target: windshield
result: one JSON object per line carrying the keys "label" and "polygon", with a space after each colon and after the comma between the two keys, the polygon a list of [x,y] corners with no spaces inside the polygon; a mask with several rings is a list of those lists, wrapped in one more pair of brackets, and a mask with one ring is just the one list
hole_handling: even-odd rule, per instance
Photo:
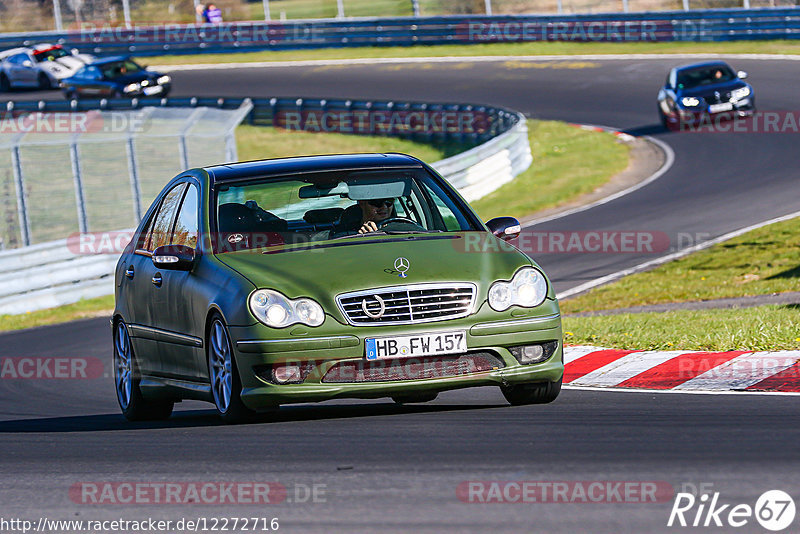
{"label": "windshield", "polygon": [[124,76],[142,71],[141,67],[131,60],[126,60],[124,61],[120,61],[107,63],[100,65],[103,75],[107,79],[111,79]]}
{"label": "windshield", "polygon": [[454,232],[480,229],[473,223],[473,216],[464,212],[449,194],[422,169],[399,169],[375,171],[342,171],[313,174],[281,180],[272,179],[217,187],[215,199],[215,210],[219,240],[216,247],[217,252],[294,244],[313,243],[335,239],[355,238],[364,236]]}
{"label": "windshield", "polygon": [[58,59],[63,57],[70,56],[70,54],[62,48],[58,47],[59,48],[52,48],[52,49],[34,52],[35,59],[39,62],[50,61],[54,61]]}
{"label": "windshield", "polygon": [[736,78],[736,74],[726,65],[714,65],[683,70],[678,73],[678,87],[688,89],[700,86],[728,82]]}

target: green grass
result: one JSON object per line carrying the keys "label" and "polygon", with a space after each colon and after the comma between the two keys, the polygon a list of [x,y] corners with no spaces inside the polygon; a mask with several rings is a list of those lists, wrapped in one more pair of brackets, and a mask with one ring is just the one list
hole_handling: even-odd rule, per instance
{"label": "green grass", "polygon": [[257,126],[241,125],[236,129],[238,158],[243,161],[272,158],[293,155],[326,154],[358,152],[401,152],[409,154],[428,162],[438,161],[462,151],[463,147],[452,143],[436,145],[390,137],[368,136],[361,136],[333,133],[317,133],[290,131]]}
{"label": "green grass", "polygon": [[613,135],[604,132],[586,131],[558,121],[528,120],[529,137],[533,158],[533,165],[514,180],[485,197],[470,203],[484,221],[497,216],[506,215],[522,218],[540,210],[556,206],[589,192],[606,182],[613,175],[625,169],[628,163],[629,147],[619,142]]}
{"label": "green grass", "polygon": [[8,331],[66,322],[89,317],[110,316],[114,306],[114,295],[110,295],[91,299],[87,299],[59,307],[35,311],[23,314],[13,315],[0,315],[0,331]]}
{"label": "green grass", "polygon": [[698,42],[626,43],[535,42],[523,43],[497,43],[401,47],[368,47],[275,51],[223,54],[170,55],[141,58],[145,63],[153,65],[168,65],[198,63],[222,63],[370,58],[424,57],[443,56],[513,56],[611,54],[706,53],[735,54],[747,53],[770,54],[800,54],[800,41],[790,40],[774,40],[770,41]]}
{"label": "green grass", "polygon": [[660,350],[704,350],[713,351],[736,350],[772,350],[797,349],[800,345],[800,329],[797,324],[798,309],[794,306],[763,306],[754,308],[631,314],[590,317],[565,317],[563,322],[565,333],[564,342],[568,344],[583,344],[624,349]]}
{"label": "green grass", "polygon": [[562,310],[567,313],[617,308],[649,304],[704,300],[729,297],[739,297],[800,290],[800,218],[755,229],[739,237],[661,266],[653,270],[629,276],[615,283],[600,287],[580,296],[561,302]]}

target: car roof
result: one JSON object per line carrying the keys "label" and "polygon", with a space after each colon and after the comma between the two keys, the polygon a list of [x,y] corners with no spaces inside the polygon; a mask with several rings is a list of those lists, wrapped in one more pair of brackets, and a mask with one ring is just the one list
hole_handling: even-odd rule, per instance
{"label": "car roof", "polygon": [[88,65],[100,65],[130,59],[130,56],[107,56],[109,57],[97,58]]}
{"label": "car roof", "polygon": [[64,47],[61,44],[42,43],[40,44],[36,44],[31,47],[33,51],[38,52],[47,51],[55,49],[60,49]]}
{"label": "car roof", "polygon": [[676,68],[676,71],[680,72],[680,71],[692,69],[696,68],[724,66],[730,68],[730,67],[726,62],[722,61],[710,61],[706,62],[703,62],[684,65]]}
{"label": "car roof", "polygon": [[202,168],[212,177],[214,182],[234,181],[243,179],[311,172],[315,172],[395,168],[422,168],[422,162],[414,157],[397,153],[363,153],[361,154],[349,154],[305,156],[282,158],[216,165]]}

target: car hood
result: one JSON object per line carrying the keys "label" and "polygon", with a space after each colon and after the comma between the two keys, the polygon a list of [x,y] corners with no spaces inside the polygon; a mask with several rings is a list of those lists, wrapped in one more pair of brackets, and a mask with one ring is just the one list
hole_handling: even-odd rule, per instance
{"label": "car hood", "polygon": [[[247,250],[217,254],[218,259],[247,278],[257,287],[278,290],[290,298],[307,297],[315,299],[327,310],[336,310],[335,297],[339,293],[399,285],[438,282],[472,282],[478,284],[478,298],[485,299],[490,283],[499,279],[509,279],[519,267],[534,264],[527,256],[487,232],[456,233],[403,236],[376,236],[324,242],[314,247],[292,250],[285,248],[272,253],[264,253],[260,250]],[[409,266],[404,278],[395,269],[395,261],[401,257],[407,259]]]}

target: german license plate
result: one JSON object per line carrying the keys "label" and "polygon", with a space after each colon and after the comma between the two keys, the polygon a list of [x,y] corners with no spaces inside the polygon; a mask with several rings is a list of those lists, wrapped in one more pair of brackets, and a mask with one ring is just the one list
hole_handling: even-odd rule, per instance
{"label": "german license plate", "polygon": [[467,348],[465,331],[451,331],[447,332],[388,337],[370,338],[365,339],[367,360],[374,360],[396,358],[405,358],[466,352]]}
{"label": "german license plate", "polygon": [[709,113],[716,113],[733,110],[733,105],[729,101],[725,103],[715,104],[709,106]]}
{"label": "german license plate", "polygon": [[143,91],[145,95],[151,96],[152,95],[161,93],[163,89],[161,86],[151,86],[149,87],[145,87]]}

